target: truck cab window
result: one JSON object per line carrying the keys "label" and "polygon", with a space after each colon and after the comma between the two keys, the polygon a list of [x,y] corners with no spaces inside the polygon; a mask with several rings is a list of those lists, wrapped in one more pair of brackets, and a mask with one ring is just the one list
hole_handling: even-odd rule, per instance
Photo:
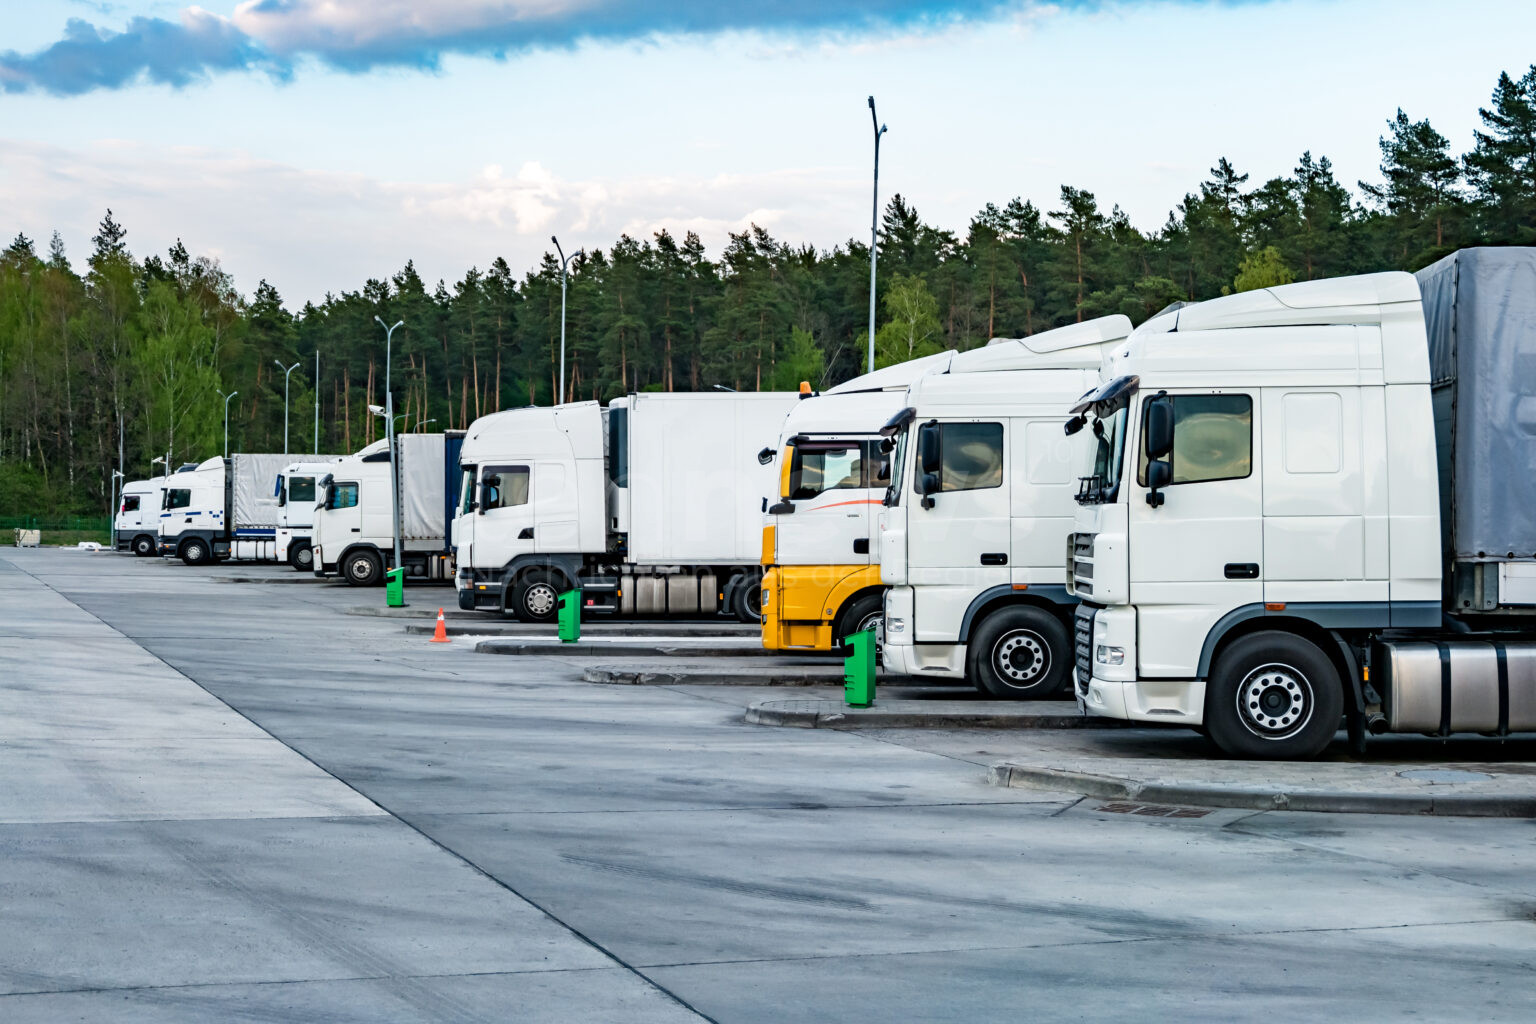
{"label": "truck cab window", "polygon": [[530,468],[526,466],[487,466],[484,471],[482,481],[484,492],[484,507],[486,511],[503,508],[525,505],[529,499]]}
{"label": "truck cab window", "polygon": [[478,467],[471,465],[463,465],[461,471],[461,491],[459,503],[459,514],[467,514],[474,508],[475,496],[475,487],[478,474]]}
{"label": "truck cab window", "polygon": [[[1167,396],[1173,407],[1174,447],[1169,457],[1173,485],[1245,478],[1251,474],[1252,454],[1252,399],[1245,394],[1216,394],[1200,395],[1183,394]],[[1148,459],[1144,440],[1139,446],[1138,483],[1146,487]],[[1143,439],[1145,435],[1145,418],[1143,414]]]}
{"label": "truck cab window", "polygon": [[332,510],[356,507],[358,503],[358,484],[354,482],[336,482],[330,486],[327,498],[326,508]]}
{"label": "truck cab window", "polygon": [[863,445],[863,456],[867,470],[867,480],[865,486],[873,488],[885,488],[889,486],[891,478],[891,459],[889,455],[880,451],[880,441],[865,441]]}
{"label": "truck cab window", "polygon": [[131,512],[140,510],[140,495],[127,495],[123,497],[122,512]]}
{"label": "truck cab window", "polygon": [[165,502],[164,507],[168,510],[174,510],[188,507],[191,502],[191,490],[187,488],[168,488],[165,493]]}
{"label": "truck cab window", "polygon": [[293,477],[288,480],[288,500],[295,503],[301,503],[312,504],[315,499],[315,479],[311,477]]}
{"label": "truck cab window", "polygon": [[856,489],[868,486],[865,476],[864,446],[857,442],[846,448],[822,447],[814,444],[807,446],[794,446],[790,474],[790,499],[795,500],[811,499],[826,491],[840,489]]}
{"label": "truck cab window", "polygon": [[941,454],[940,491],[945,492],[1001,487],[1003,460],[1003,429],[1000,423],[943,423],[941,427],[940,450]]}

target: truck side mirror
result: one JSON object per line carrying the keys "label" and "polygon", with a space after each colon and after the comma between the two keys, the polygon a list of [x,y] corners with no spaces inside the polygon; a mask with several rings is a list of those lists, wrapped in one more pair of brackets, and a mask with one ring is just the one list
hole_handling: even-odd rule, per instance
{"label": "truck side mirror", "polygon": [[1168,487],[1172,482],[1173,475],[1170,463],[1164,460],[1156,460],[1148,463],[1147,470],[1147,478],[1149,491],[1146,497],[1147,503],[1154,508],[1161,507],[1165,500],[1165,495],[1161,493],[1161,489]]}
{"label": "truck side mirror", "polygon": [[918,494],[922,496],[920,504],[925,509],[934,508],[935,500],[930,496],[940,490],[940,477],[938,473],[919,472],[916,477],[915,486]]}
{"label": "truck side mirror", "polygon": [[764,447],[757,455],[757,460],[760,465],[767,465],[772,462],[777,453],[770,447]]}
{"label": "truck side mirror", "polygon": [[937,423],[931,421],[919,427],[918,438],[919,467],[922,474],[936,474],[940,471],[941,457],[939,428]]}
{"label": "truck side mirror", "polygon": [[490,503],[492,486],[488,480],[483,480],[480,484],[478,490],[478,497],[474,504],[474,507],[477,514],[484,515],[486,506]]}
{"label": "truck side mirror", "polygon": [[1161,394],[1148,401],[1145,410],[1145,450],[1149,460],[1163,459],[1172,452],[1174,441],[1174,421],[1172,404],[1166,396]]}
{"label": "truck side mirror", "polygon": [[1072,436],[1081,431],[1087,423],[1086,416],[1082,414],[1078,414],[1066,421],[1064,425],[1064,432],[1066,436]]}

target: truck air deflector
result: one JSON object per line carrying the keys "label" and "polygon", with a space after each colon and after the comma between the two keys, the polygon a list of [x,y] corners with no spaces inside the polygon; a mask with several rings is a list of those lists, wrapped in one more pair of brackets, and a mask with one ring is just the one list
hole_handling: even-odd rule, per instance
{"label": "truck air deflector", "polygon": [[1105,406],[1114,407],[1129,399],[1139,385],[1139,377],[1135,375],[1128,375],[1113,379],[1090,392],[1078,401],[1070,410],[1074,414],[1081,414],[1097,407]]}
{"label": "truck air deflector", "polygon": [[917,414],[915,408],[909,406],[897,413],[880,429],[879,434],[883,437],[893,437],[914,420]]}

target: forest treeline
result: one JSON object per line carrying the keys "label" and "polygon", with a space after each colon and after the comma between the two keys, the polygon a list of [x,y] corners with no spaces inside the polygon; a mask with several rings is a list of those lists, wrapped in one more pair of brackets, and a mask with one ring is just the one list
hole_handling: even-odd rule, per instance
{"label": "forest treeline", "polygon": [[[430,286],[410,263],[393,276],[291,311],[265,280],[246,297],[216,261],[192,256],[179,241],[165,255],[134,256],[125,227],[107,210],[84,261],[76,265],[57,234],[46,244],[18,234],[0,254],[0,515],[105,513],[121,451],[129,479],[150,475],[150,459],[170,450],[173,465],[220,453],[226,393],[231,450],[282,451],[285,365],[300,364],[290,377],[290,451],[314,447],[315,353],[319,352],[320,451],[349,452],[382,435],[382,421],[367,409],[383,401],[384,322],[405,321],[394,337],[392,378],[401,429],[461,428],[485,412],[556,399],[561,277],[553,254],[519,277],[504,259]],[[1430,123],[1398,110],[1381,137],[1380,179],[1351,186],[1338,180],[1326,156],[1302,153],[1291,173],[1260,182],[1222,158],[1156,230],[1143,231],[1093,193],[1066,185],[1045,208],[1018,198],[979,210],[961,234],[925,222],[906,197],[891,197],[880,229],[877,350],[882,364],[1036,332],[1095,316],[1122,312],[1138,323],[1168,304],[1279,283],[1388,269],[1416,269],[1459,247],[1482,244],[1536,244],[1536,69],[1501,75],[1467,152],[1459,153]],[[853,239],[828,251],[782,241],[754,225],[712,257],[694,233],[621,239],[572,260],[569,280],[566,400],[611,397],[631,390],[792,389],[801,379],[826,387],[863,370],[867,340],[868,246]]]}

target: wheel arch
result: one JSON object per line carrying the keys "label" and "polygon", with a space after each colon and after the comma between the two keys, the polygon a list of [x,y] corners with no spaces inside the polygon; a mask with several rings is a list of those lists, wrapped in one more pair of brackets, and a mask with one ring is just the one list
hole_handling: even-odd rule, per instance
{"label": "wheel arch", "polygon": [[1023,606],[1036,607],[1049,612],[1059,619],[1071,630],[1070,616],[1078,601],[1067,593],[1065,585],[1029,585],[1025,590],[1017,590],[1011,585],[999,585],[987,589],[973,599],[962,618],[958,638],[959,643],[968,643],[975,626],[993,613],[1005,607]]}
{"label": "wheel arch", "polygon": [[574,556],[544,555],[525,555],[514,558],[504,569],[503,582],[503,593],[509,593],[525,575],[537,571],[549,572],[563,579],[570,589],[579,585],[580,575],[580,561]]}
{"label": "wheel arch", "polygon": [[[1341,627],[1351,632],[1372,628],[1366,620],[1373,614],[1368,607],[1349,609],[1342,617],[1336,607],[1272,611],[1259,603],[1234,609],[1213,626],[1204,642],[1196,674],[1198,679],[1208,680],[1212,666],[1222,653],[1238,640],[1258,632],[1279,632],[1292,634],[1308,641],[1318,648],[1334,667],[1342,684],[1347,706],[1354,711],[1364,711],[1365,704],[1359,667],[1348,633],[1339,631]],[[1382,620],[1375,628],[1386,628],[1387,622]]]}

